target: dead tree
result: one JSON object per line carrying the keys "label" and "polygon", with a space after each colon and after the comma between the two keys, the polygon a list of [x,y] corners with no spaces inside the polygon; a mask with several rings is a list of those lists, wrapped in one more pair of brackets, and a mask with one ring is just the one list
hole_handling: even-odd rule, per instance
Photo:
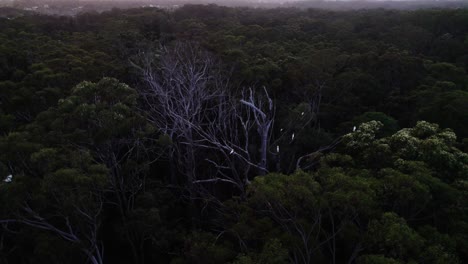
{"label": "dead tree", "polygon": [[[177,165],[173,169],[180,169],[180,173],[185,174],[188,185],[196,179],[194,139],[194,126],[199,125],[202,121],[207,110],[206,105],[211,101],[219,96],[219,87],[212,87],[212,83],[222,85],[222,83],[213,81],[217,76],[213,59],[200,51],[198,47],[179,43],[172,47],[161,47],[161,56],[151,51],[140,54],[138,63],[133,63],[140,71],[143,79],[147,86],[141,90],[142,97],[146,102],[145,107],[149,108],[149,120],[156,125],[160,132],[168,136],[173,143],[169,155],[170,160],[178,159]],[[176,182],[174,171],[172,182]]]}
{"label": "dead tree", "polygon": [[59,213],[49,217],[42,216],[38,212],[31,208],[29,204],[25,203],[22,209],[14,219],[6,219],[0,220],[0,222],[4,227],[9,224],[23,224],[30,227],[47,231],[59,236],[66,241],[76,245],[87,258],[87,262],[94,264],[104,264],[104,250],[103,245],[98,236],[101,224],[101,217],[103,202],[99,195],[92,199],[98,198],[92,206],[86,205],[80,206],[75,204],[72,211],[67,214]]}
{"label": "dead tree", "polygon": [[[191,192],[206,183],[221,182],[231,183],[243,192],[248,181],[247,176],[251,168],[256,168],[264,175],[267,171],[267,151],[274,118],[274,106],[272,100],[264,88],[265,96],[257,96],[251,88],[245,91],[240,99],[229,86],[229,80],[220,63],[210,54],[202,49],[197,44],[180,42],[170,47],[160,47],[159,52],[149,51],[140,53],[137,60],[131,63],[140,71],[145,85],[140,91],[145,104],[145,111],[149,113],[149,119],[160,131],[171,139],[172,145],[169,155],[169,161],[176,161],[173,167],[173,183],[177,182],[175,175],[183,175],[183,180]],[[249,148],[253,135],[254,128],[256,129],[262,142],[260,162],[256,162]],[[215,171],[215,177],[199,177],[198,169],[202,163],[211,164]]]}
{"label": "dead tree", "polygon": [[[252,88],[248,89],[248,95],[243,94],[243,98],[239,101],[248,108],[248,111],[251,111],[253,116],[253,121],[255,125],[257,132],[261,142],[260,153],[260,161],[258,165],[261,174],[266,174],[268,171],[267,164],[268,166],[267,160],[269,144],[269,140],[271,135],[272,128],[274,123],[274,117],[275,111],[273,101],[269,95],[265,87],[263,89],[266,96],[255,96]],[[251,122],[248,117],[243,123]]]}
{"label": "dead tree", "polygon": [[[318,206],[312,210],[308,211],[308,215],[304,215],[302,211],[298,211],[297,208],[289,208],[281,203],[266,201],[267,208],[261,212],[268,215],[282,228],[280,229],[292,236],[297,238],[297,242],[291,251],[290,263],[305,264],[313,263],[313,256],[318,252],[322,252],[319,254],[330,254],[332,259],[332,263],[336,263],[336,240],[338,235],[343,231],[347,224],[352,223],[357,217],[357,212],[351,211],[346,214],[339,216],[335,216],[332,208],[328,207],[322,207]],[[355,250],[359,250],[354,254],[357,254],[362,249],[360,244]]]}
{"label": "dead tree", "polygon": [[146,184],[145,171],[149,165],[156,161],[161,156],[149,157],[151,151],[150,142],[144,138],[138,138],[134,135],[131,135],[126,138],[114,139],[104,143],[96,147],[96,160],[105,165],[109,169],[108,178],[109,184],[104,191],[109,194],[108,198],[105,202],[112,205],[119,211],[120,219],[123,225],[122,232],[132,254],[134,264],[144,263],[143,245],[145,238],[145,234],[138,233],[129,226],[130,216],[135,211],[135,200],[138,195],[145,192]]}

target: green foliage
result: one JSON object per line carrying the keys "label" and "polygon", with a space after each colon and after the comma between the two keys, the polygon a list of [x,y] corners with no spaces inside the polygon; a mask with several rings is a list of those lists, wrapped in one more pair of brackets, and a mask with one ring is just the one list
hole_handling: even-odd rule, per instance
{"label": "green foliage", "polygon": [[278,239],[272,239],[266,242],[262,250],[259,254],[241,255],[237,257],[236,261],[232,262],[235,264],[251,264],[255,263],[262,264],[279,264],[287,262],[288,257],[288,253],[286,249],[284,249],[281,243]]}
{"label": "green foliage", "polygon": [[345,135],[343,139],[347,147],[353,149],[358,149],[363,147],[365,148],[370,146],[376,137],[376,132],[384,125],[380,122],[375,120],[362,124],[357,128],[356,133],[352,133]]}
{"label": "green foliage", "polygon": [[[380,122],[384,125],[383,126],[379,131],[381,135],[379,136],[388,136],[398,131],[399,127],[398,122],[393,118],[384,114],[385,113],[379,112],[367,112],[353,119],[352,124],[353,125],[357,126],[363,123],[369,122],[374,120]],[[351,127],[351,123],[346,127]]]}
{"label": "green foliage", "polygon": [[362,264],[398,264],[402,263],[392,258],[388,258],[382,255],[365,255],[358,258],[357,263]]}
{"label": "green foliage", "polygon": [[190,236],[186,238],[185,243],[185,249],[184,249],[187,259],[182,263],[225,263],[229,260],[232,259],[235,253],[231,249],[230,245],[223,244],[219,244],[215,236],[209,233],[201,232],[193,232]]}
{"label": "green foliage", "polygon": [[[454,147],[456,137],[452,131],[440,129],[437,125],[422,121],[412,128],[406,128],[381,139],[376,136],[382,123],[375,121],[362,124],[356,131],[344,136],[343,147],[339,152],[325,155],[321,158],[318,171],[310,173],[300,171],[290,175],[272,174],[255,178],[248,190],[247,201],[235,206],[229,203],[239,216],[230,230],[250,246],[248,253],[238,256],[236,263],[258,263],[257,256],[267,240],[272,238],[279,239],[292,258],[309,254],[321,263],[331,258],[344,261],[354,257],[358,263],[458,263],[466,251],[462,249],[465,241],[457,232],[464,225],[466,214],[463,204],[463,187],[458,184],[465,181],[466,154]],[[336,253],[326,250],[335,245]],[[307,245],[318,246],[308,251]],[[303,233],[309,234],[308,239],[304,240]],[[358,256],[354,255],[355,250],[362,251]],[[442,160],[440,155],[451,157]],[[458,165],[452,167],[450,160]],[[263,238],[259,244],[258,237]]]}
{"label": "green foliage", "polygon": [[[105,247],[105,263],[376,263],[468,263],[468,218],[466,204],[468,197],[468,66],[467,9],[398,11],[392,10],[335,11],[310,9],[265,9],[231,8],[212,5],[187,5],[171,11],[154,8],[143,8],[79,14],[74,17],[35,15],[20,11],[11,19],[0,18],[0,210],[0,263],[86,263],[93,245]],[[242,193],[223,182],[203,184],[189,190],[178,179],[185,166],[176,167],[173,159],[184,154],[171,141],[179,135],[164,134],[167,128],[154,126],[148,120],[159,118],[143,107],[141,82],[129,60],[141,51],[176,41],[196,43],[224,64],[234,96],[238,87],[265,86],[274,100],[276,110],[269,157],[277,158],[277,164],[268,164],[269,174],[256,177],[251,169],[246,175],[226,175],[245,183],[246,192]],[[207,178],[225,171],[224,163],[215,168],[210,162],[216,153],[207,148],[197,152],[197,169]],[[63,231],[72,230],[78,241],[64,240],[60,233],[24,224],[26,220],[43,221]],[[294,172],[298,158],[304,155],[307,170]],[[255,142],[249,142],[249,151],[257,153]],[[230,160],[233,156],[221,156],[219,160]],[[241,136],[242,130],[229,131]],[[12,175],[11,183],[3,180]]]}
{"label": "green foliage", "polygon": [[407,225],[404,219],[399,218],[395,213],[384,213],[380,220],[374,220],[369,223],[368,232],[368,238],[367,238],[369,246],[376,250],[373,252],[385,253],[387,256],[399,259],[409,259],[419,252],[423,249],[423,240],[420,235],[409,227]]}
{"label": "green foliage", "polygon": [[59,100],[57,107],[41,113],[37,116],[37,125],[32,129],[39,129],[46,133],[44,140],[54,141],[58,139],[78,143],[90,146],[103,143],[110,140],[127,137],[136,128],[144,135],[148,129],[146,122],[143,117],[135,111],[137,96],[135,90],[115,79],[109,78],[104,78],[97,83],[83,82],[74,87],[69,97]]}

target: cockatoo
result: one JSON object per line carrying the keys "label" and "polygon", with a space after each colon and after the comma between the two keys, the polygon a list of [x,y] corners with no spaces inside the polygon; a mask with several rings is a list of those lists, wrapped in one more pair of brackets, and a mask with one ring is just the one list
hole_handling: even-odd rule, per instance
{"label": "cockatoo", "polygon": [[11,174],[7,176],[4,180],[5,183],[10,183],[12,181],[13,175],[12,176]]}

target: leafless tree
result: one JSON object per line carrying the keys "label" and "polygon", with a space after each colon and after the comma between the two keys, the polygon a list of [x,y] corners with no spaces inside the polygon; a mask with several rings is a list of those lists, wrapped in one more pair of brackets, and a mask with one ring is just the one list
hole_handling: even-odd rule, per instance
{"label": "leafless tree", "polygon": [[[87,258],[87,262],[94,264],[104,264],[104,250],[103,245],[99,238],[99,234],[101,223],[101,216],[103,205],[102,196],[92,191],[88,193],[90,201],[80,205],[77,203],[72,205],[73,209],[61,210],[52,215],[43,216],[35,210],[26,202],[15,218],[0,220],[0,222],[5,230],[10,231],[7,227],[8,224],[16,223],[23,224],[30,227],[48,231],[73,244],[78,245],[82,252]],[[60,199],[57,195],[53,197]]]}
{"label": "leafless tree", "polygon": [[160,157],[149,157],[149,153],[145,153],[151,148],[147,145],[148,141],[144,139],[140,139],[134,135],[130,135],[126,138],[114,139],[109,141],[96,147],[96,160],[100,163],[105,164],[109,170],[108,177],[109,185],[104,191],[108,194],[105,202],[113,206],[119,211],[120,219],[123,227],[122,232],[128,244],[135,264],[144,263],[143,256],[143,245],[146,235],[136,232],[129,226],[129,216],[135,209],[135,200],[138,195],[144,192],[146,185],[145,169],[152,163]]}
{"label": "leafless tree", "polygon": [[[239,101],[246,106],[248,110],[252,112],[253,118],[257,132],[261,142],[260,153],[260,161],[259,163],[260,173],[264,174],[268,172],[267,165],[267,158],[269,146],[269,142],[274,121],[275,108],[274,107],[273,101],[269,95],[265,87],[264,88],[264,96],[257,96],[256,97],[251,87],[248,91],[248,95],[243,94],[243,98]],[[250,118],[246,118],[242,123],[250,122]]]}
{"label": "leafless tree", "polygon": [[307,218],[305,218],[302,212],[289,208],[278,202],[274,202],[266,201],[267,208],[263,212],[270,216],[283,230],[292,236],[298,238],[296,246],[291,253],[290,262],[295,263],[309,264],[313,262],[313,256],[318,252],[325,253],[328,251],[332,259],[332,263],[336,263],[336,238],[346,225],[348,223],[353,221],[357,216],[357,212],[351,212],[340,217],[334,216],[331,208],[320,208],[319,206],[313,210],[308,212]]}
{"label": "leafless tree", "polygon": [[[222,64],[211,54],[195,43],[185,42],[177,42],[170,46],[161,46],[143,51],[131,62],[141,75],[143,84],[139,91],[144,103],[141,109],[148,114],[148,118],[172,143],[167,156],[171,165],[172,183],[184,182],[191,193],[191,197],[208,183],[222,182],[231,184],[243,193],[250,174],[260,175],[269,173],[273,157],[277,157],[277,170],[280,170],[279,157],[281,144],[292,144],[295,136],[309,124],[317,120],[316,116],[319,110],[322,85],[299,114],[297,120],[293,120],[277,133],[273,133],[276,110],[275,103],[266,88],[258,89],[253,88],[235,89],[229,83],[229,72],[224,70]],[[210,167],[212,171],[201,173],[200,167]],[[292,167],[296,167],[295,161]]]}
{"label": "leafless tree", "polygon": [[[219,96],[219,90],[211,84],[223,85],[216,80],[215,67],[212,58],[191,45],[178,44],[173,47],[161,47],[161,56],[151,51],[140,54],[138,64],[133,63],[140,71],[147,86],[142,92],[143,97],[146,102],[145,107],[149,107],[150,114],[149,119],[159,128],[160,132],[168,136],[174,143],[169,155],[171,160],[178,159],[177,167],[187,178],[187,184],[192,183],[196,178],[194,140],[195,142],[194,126],[200,124],[208,111],[215,110],[208,103]],[[175,172],[172,181],[176,183]]]}
{"label": "leafless tree", "polygon": [[[138,60],[132,64],[139,70],[146,85],[140,92],[145,102],[146,111],[150,112],[149,118],[172,142],[169,159],[176,162],[173,173],[175,182],[177,173],[184,175],[184,179],[191,192],[203,183],[224,182],[232,184],[243,192],[248,179],[248,175],[251,168],[257,168],[261,174],[268,172],[267,165],[267,151],[274,118],[274,104],[266,89],[259,97],[252,88],[246,89],[238,96],[229,86],[229,75],[224,72],[221,64],[210,54],[195,44],[178,42],[172,47],[160,47],[160,53],[146,52],[140,54]],[[260,161],[256,162],[249,148],[256,129],[261,141]],[[212,165],[215,171],[215,176],[207,178],[198,175],[198,169],[203,162]]]}

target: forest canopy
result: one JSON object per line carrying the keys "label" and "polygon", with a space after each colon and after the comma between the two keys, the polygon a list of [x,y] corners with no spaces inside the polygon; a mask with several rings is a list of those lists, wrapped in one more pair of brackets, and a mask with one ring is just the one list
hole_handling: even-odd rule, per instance
{"label": "forest canopy", "polygon": [[206,5],[187,5],[174,10],[142,8],[81,13],[75,16],[50,16],[30,13],[0,18],[0,263],[243,263],[468,263],[468,22],[468,9],[437,9],[402,11],[384,9],[345,11],[288,8],[260,9]]}

